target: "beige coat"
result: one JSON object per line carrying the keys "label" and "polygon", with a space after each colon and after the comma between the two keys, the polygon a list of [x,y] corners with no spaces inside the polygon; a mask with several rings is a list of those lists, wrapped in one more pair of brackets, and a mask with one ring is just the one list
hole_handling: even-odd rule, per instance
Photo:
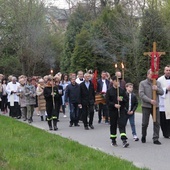
{"label": "beige coat", "polygon": [[41,86],[39,84],[36,90],[37,97],[38,101],[38,107],[39,111],[45,111],[46,109],[46,103],[43,92],[44,90],[44,86]]}

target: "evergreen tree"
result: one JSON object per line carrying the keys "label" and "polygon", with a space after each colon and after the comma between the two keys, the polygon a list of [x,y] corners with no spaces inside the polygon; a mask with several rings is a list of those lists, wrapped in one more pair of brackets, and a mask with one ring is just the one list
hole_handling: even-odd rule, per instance
{"label": "evergreen tree", "polygon": [[74,53],[75,43],[76,35],[80,33],[81,29],[86,21],[90,20],[90,14],[86,7],[79,5],[77,9],[75,11],[71,16],[69,22],[66,33],[65,34],[64,50],[63,55],[61,59],[61,71],[64,72],[70,72],[71,68],[70,69],[71,62],[71,58],[73,51]]}

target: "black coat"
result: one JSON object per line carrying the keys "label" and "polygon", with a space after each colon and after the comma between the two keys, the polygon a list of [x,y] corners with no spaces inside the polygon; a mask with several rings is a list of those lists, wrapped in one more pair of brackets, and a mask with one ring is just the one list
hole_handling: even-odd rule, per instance
{"label": "black coat", "polygon": [[[103,84],[102,79],[99,79],[97,82],[97,91],[98,93],[102,92]],[[105,82],[106,80],[107,91],[109,89],[110,85],[110,81],[106,79]]]}
{"label": "black coat", "polygon": [[[131,110],[129,110],[135,112],[136,108],[137,110],[138,105],[138,101],[136,95],[133,93],[131,93]],[[128,101],[126,103],[126,111],[128,111],[129,107],[129,95],[126,91],[127,98],[128,96]]]}
{"label": "black coat", "polygon": [[[63,88],[61,85],[60,85],[56,86],[53,87],[54,92],[55,96],[54,94],[54,100],[56,104],[56,102],[59,103],[61,106],[62,102]],[[51,96],[52,91],[52,87],[50,86],[46,86],[44,89],[44,96],[47,104],[48,103],[53,102],[52,95]],[[62,94],[59,94],[58,90],[62,90]]]}
{"label": "black coat", "polygon": [[[108,106],[109,110],[117,110],[117,107],[116,109],[115,104],[118,104],[117,95],[117,89],[113,87],[112,87],[108,89],[106,93],[106,102]],[[125,108],[127,101],[128,103],[128,98],[125,92],[122,88],[119,87],[119,96],[122,96],[123,97],[123,101],[119,101],[120,106],[121,104],[120,111],[121,112],[125,112]]]}
{"label": "black coat", "polygon": [[76,83],[74,86],[72,83],[70,84],[66,87],[65,95],[65,99],[64,99],[67,104],[67,102],[72,103],[76,103],[80,104],[80,85]]}
{"label": "black coat", "polygon": [[95,101],[95,94],[94,87],[91,81],[88,82],[90,82],[89,87],[89,88],[88,90],[85,84],[85,81],[81,83],[80,86],[80,96],[81,104],[83,105],[87,105],[85,106],[90,105],[94,105]]}

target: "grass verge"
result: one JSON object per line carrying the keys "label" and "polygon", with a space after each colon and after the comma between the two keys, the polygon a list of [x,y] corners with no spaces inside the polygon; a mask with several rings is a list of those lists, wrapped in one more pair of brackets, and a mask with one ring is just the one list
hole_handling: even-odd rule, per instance
{"label": "grass verge", "polygon": [[83,170],[87,169],[92,170],[138,170],[140,169],[136,167],[131,163],[104,153],[100,151],[86,147],[76,142],[61,137],[36,128],[5,116],[0,116],[0,136],[1,134],[0,143],[0,170]]}

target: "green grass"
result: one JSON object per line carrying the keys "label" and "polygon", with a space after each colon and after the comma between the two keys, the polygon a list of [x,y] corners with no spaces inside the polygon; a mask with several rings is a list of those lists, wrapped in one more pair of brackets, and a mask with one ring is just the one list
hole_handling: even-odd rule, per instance
{"label": "green grass", "polygon": [[137,108],[136,111],[136,112],[141,113],[142,113],[142,110],[141,103],[139,103]]}
{"label": "green grass", "polygon": [[100,151],[83,146],[78,143],[47,132],[28,125],[11,118],[3,116],[0,116],[0,170],[87,170],[85,169],[94,170],[139,170],[139,168],[135,167],[132,163],[112,156],[104,153]]}

